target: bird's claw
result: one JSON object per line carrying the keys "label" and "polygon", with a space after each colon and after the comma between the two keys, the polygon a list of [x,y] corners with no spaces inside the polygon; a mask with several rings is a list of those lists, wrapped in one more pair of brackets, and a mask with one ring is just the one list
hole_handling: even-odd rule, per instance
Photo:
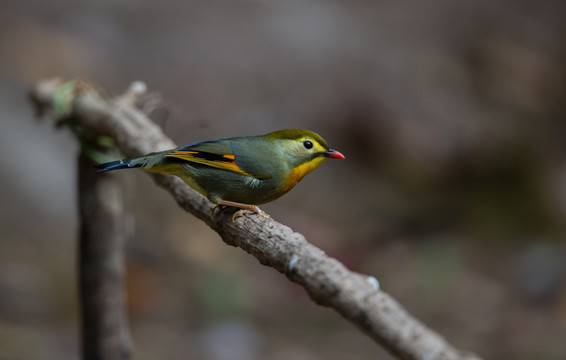
{"label": "bird's claw", "polygon": [[217,209],[218,210],[220,211],[218,212],[221,212],[225,206],[225,205],[220,204],[216,204],[211,210],[211,216],[214,217]]}
{"label": "bird's claw", "polygon": [[247,213],[250,214],[256,214],[261,216],[264,218],[270,218],[270,216],[256,206],[255,206],[251,209],[241,209],[235,212],[232,217],[232,223],[238,217],[242,216]]}
{"label": "bird's claw", "polygon": [[258,206],[254,205],[247,204],[229,201],[221,200],[212,209],[212,216],[214,216],[216,209],[222,210],[223,207],[228,206],[235,207],[240,209],[233,214],[232,219],[232,223],[238,217],[242,216],[247,213],[256,214],[260,215],[264,218],[271,218],[268,214],[261,210],[260,210]]}

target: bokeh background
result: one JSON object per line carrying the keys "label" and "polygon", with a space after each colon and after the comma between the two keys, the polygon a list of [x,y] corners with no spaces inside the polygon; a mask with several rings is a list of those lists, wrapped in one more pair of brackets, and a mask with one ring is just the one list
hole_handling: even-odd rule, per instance
{"label": "bokeh background", "polygon": [[[0,7],[0,172],[0,359],[78,359],[79,348],[77,330],[75,165],[78,148],[69,134],[35,118],[25,92],[39,80],[55,76],[87,78],[118,95],[134,80],[142,80],[168,100],[170,115],[161,121],[164,131],[180,144],[216,137],[258,134],[286,127],[308,128],[320,133],[332,146],[345,154],[347,161],[329,161],[299,184],[291,193],[263,209],[354,270],[378,277],[383,287],[414,314],[459,347],[492,359],[566,359],[566,20],[566,2],[558,0],[396,1],[272,1],[268,0],[204,1],[2,1]],[[136,359],[240,360],[393,359],[334,312],[313,304],[302,289],[240,250],[224,245],[214,232],[178,208],[171,198],[141,172],[123,173],[131,234],[127,243],[128,303]]]}

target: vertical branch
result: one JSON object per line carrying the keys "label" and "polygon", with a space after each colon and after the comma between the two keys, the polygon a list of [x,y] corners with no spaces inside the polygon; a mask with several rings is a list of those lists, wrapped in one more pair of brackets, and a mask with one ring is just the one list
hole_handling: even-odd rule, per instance
{"label": "vertical branch", "polygon": [[92,163],[82,151],[78,159],[78,201],[80,220],[79,247],[78,265],[79,269],[79,283],[82,336],[81,335],[82,356],[83,360],[125,360],[131,358],[131,343],[125,307],[125,292],[123,288],[124,265],[123,254],[124,237],[122,196],[120,183],[117,176],[98,174],[93,170]]}

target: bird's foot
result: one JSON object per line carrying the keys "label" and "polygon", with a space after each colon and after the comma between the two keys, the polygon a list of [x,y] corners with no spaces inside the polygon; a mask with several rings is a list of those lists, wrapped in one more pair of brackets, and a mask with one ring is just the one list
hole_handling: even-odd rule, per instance
{"label": "bird's foot", "polygon": [[238,217],[242,216],[246,214],[257,214],[263,217],[264,218],[270,218],[270,216],[256,206],[252,206],[251,208],[242,209],[235,212],[232,217],[232,223]]}
{"label": "bird's foot", "polygon": [[226,206],[227,205],[217,204],[212,208],[211,212],[211,216],[214,217],[216,212],[217,209],[220,213]]}
{"label": "bird's foot", "polygon": [[238,217],[242,216],[246,214],[257,214],[265,218],[270,218],[270,216],[259,208],[258,206],[254,205],[240,203],[236,202],[226,201],[223,200],[218,202],[218,203],[213,209],[213,214],[216,208],[222,208],[222,206],[229,206],[241,208],[233,214],[232,219],[232,223]]}

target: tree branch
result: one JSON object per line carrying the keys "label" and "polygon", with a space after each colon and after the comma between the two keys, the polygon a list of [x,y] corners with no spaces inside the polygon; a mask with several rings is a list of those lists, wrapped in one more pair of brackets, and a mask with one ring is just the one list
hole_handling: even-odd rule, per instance
{"label": "tree branch", "polygon": [[[329,257],[320,249],[307,242],[304,236],[273,220],[255,216],[242,216],[231,222],[231,214],[225,211],[212,215],[213,204],[175,177],[157,174],[153,176],[156,182],[170,193],[181,207],[203,221],[220,235],[225,243],[241,248],[258,259],[261,264],[272,267],[305,288],[310,297],[318,304],[331,307],[398,358],[403,359],[480,360],[475,354],[460,351],[451,345],[442,337],[413,317],[396,301],[384,291],[379,290],[375,278],[350,271],[337,260]],[[78,93],[73,102],[73,114],[84,128],[114,138],[119,149],[128,157],[155,151],[170,149],[177,146],[156,125],[134,106],[137,98],[136,92],[130,89],[126,94],[111,101],[105,101],[93,92]],[[55,80],[39,82],[32,92],[32,98],[40,111],[51,108],[55,93],[62,82]]]}
{"label": "tree branch", "polygon": [[92,171],[92,161],[81,151],[78,161],[78,194],[80,225],[78,248],[79,288],[81,311],[81,344],[83,360],[126,360],[131,358],[131,344],[125,305],[125,292],[123,284],[124,267],[123,250],[125,233],[123,222],[122,182],[116,177],[99,175]]}

